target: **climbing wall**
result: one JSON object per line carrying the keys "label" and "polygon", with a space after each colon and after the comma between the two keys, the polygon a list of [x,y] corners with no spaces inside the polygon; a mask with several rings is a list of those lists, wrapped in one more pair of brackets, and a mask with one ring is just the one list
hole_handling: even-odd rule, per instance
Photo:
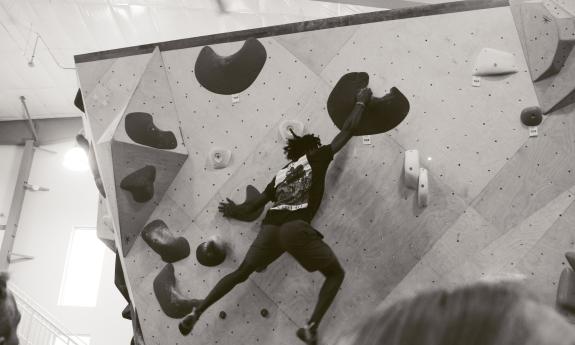
{"label": "climbing wall", "polygon": [[[326,111],[326,101],[340,77],[349,72],[368,72],[375,96],[381,96],[395,86],[410,100],[411,110],[403,123],[389,133],[354,139],[335,157],[327,176],[325,199],[313,223],[336,253],[347,273],[342,289],[319,330],[325,344],[333,344],[340,333],[380,303],[382,308],[421,289],[453,286],[482,279],[520,278],[552,304],[559,275],[565,264],[561,253],[573,246],[575,240],[568,230],[574,221],[575,147],[573,107],[567,107],[544,118],[537,137],[529,137],[529,129],[518,120],[522,108],[539,105],[511,10],[504,2],[485,1],[485,9],[382,21],[368,23],[302,32],[296,24],[293,33],[274,35],[274,30],[257,31],[258,42],[265,48],[265,63],[239,65],[257,77],[246,75],[246,88],[224,95],[196,78],[197,59],[207,43],[186,46],[184,42],[158,52],[78,64],[80,79],[96,91],[101,88],[89,76],[98,72],[104,83],[119,77],[107,70],[121,63],[131,68],[119,78],[140,78],[124,85],[143,85],[145,65],[139,75],[132,71],[142,60],[162,57],[172,101],[178,115],[181,145],[189,156],[143,223],[162,220],[174,236],[187,238],[192,254],[174,263],[175,293],[188,298],[203,298],[220,278],[237,267],[259,230],[261,218],[252,223],[226,219],[218,213],[218,204],[226,198],[242,203],[248,184],[263,189],[285,162],[279,126],[288,119],[302,122],[306,131],[318,134],[326,144],[338,133]],[[152,287],[157,276],[168,264],[140,237],[136,237],[122,259],[147,344],[298,344],[295,332],[309,318],[323,280],[321,273],[308,273],[286,254],[262,272],[254,275],[207,311],[188,337],[181,336],[177,328],[179,320],[168,317],[162,310]],[[404,187],[403,172],[405,150],[419,149],[420,165],[429,171],[429,206],[418,207],[416,191]],[[486,47],[513,54],[517,73],[482,77],[472,76],[476,57]],[[98,147],[106,190],[111,192],[110,208],[119,210],[118,172],[130,170],[122,160],[112,160],[108,151]],[[227,259],[217,267],[199,265],[194,248],[216,234],[228,247]],[[119,105],[123,117],[135,97],[104,105],[93,98],[87,105],[92,132],[106,138],[106,129],[97,131],[100,122],[114,123],[100,108]],[[241,61],[250,32],[230,42],[209,45],[220,61]],[[227,167],[215,169],[209,157],[212,149],[230,150],[232,155]],[[145,101],[159,104],[150,92]]]}
{"label": "climbing wall", "polygon": [[573,48],[575,44],[575,2],[568,0],[549,0],[535,1],[513,0],[512,2],[518,30],[521,36],[530,72],[541,104],[542,110],[546,113],[559,109],[575,102],[575,52]]}

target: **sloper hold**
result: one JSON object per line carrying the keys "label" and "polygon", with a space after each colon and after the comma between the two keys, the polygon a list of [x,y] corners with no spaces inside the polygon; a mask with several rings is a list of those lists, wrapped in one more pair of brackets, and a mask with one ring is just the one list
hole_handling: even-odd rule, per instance
{"label": "sloper hold", "polygon": [[255,38],[250,38],[244,42],[241,49],[234,54],[227,56],[218,56],[211,47],[205,46],[201,51],[195,63],[195,74],[198,81],[202,86],[213,93],[227,95],[236,94],[245,90],[255,81],[262,69],[267,59],[267,53],[264,46]]}
{"label": "sloper hold", "polygon": [[176,280],[174,270],[174,266],[170,263],[165,266],[154,280],[153,287],[156,298],[159,303],[162,310],[169,318],[182,318],[191,312],[194,307],[198,305],[199,301],[197,300],[184,298],[176,287]]}
{"label": "sloper hold", "polygon": [[521,115],[521,120],[524,125],[529,126],[538,126],[542,121],[542,112],[540,108],[536,106],[531,106],[533,107],[528,107],[522,110]]}
{"label": "sloper hold", "polygon": [[131,193],[133,200],[140,203],[144,203],[150,200],[154,195],[154,182],[156,178],[156,167],[148,165],[135,171],[124,178],[120,185],[121,188]]}
{"label": "sloper hold", "polygon": [[125,120],[125,129],[128,136],[135,142],[139,144],[159,149],[175,149],[178,145],[176,138],[173,132],[169,131],[164,131],[158,128],[154,123],[152,115],[144,112],[134,112],[126,115]]}
{"label": "sloper hold", "polygon": [[[396,88],[392,87],[389,93],[381,97],[373,97],[364,111],[365,112],[354,135],[369,135],[383,133],[389,131],[397,126],[404,120],[408,113],[410,108],[409,102],[405,96]],[[328,112],[333,122],[337,128],[342,129],[346,120],[353,109],[356,101],[356,96],[359,90],[368,86],[369,82],[369,77],[367,73],[363,72],[351,72],[342,76],[328,97],[327,106]]]}
{"label": "sloper hold", "polygon": [[159,254],[164,262],[171,263],[184,259],[190,255],[190,247],[188,241],[183,237],[175,237],[164,222],[160,219],[156,219],[147,224],[141,234],[141,235],[144,240],[155,252]]}
{"label": "sloper hold", "polygon": [[202,243],[197,247],[196,252],[196,258],[200,264],[208,267],[212,267],[216,266],[220,264],[225,261],[226,255],[226,249],[224,245],[219,238],[212,238],[207,241]]}
{"label": "sloper hold", "polygon": [[510,53],[490,48],[483,48],[478,55],[475,62],[474,71],[474,75],[480,76],[499,75],[514,73],[516,73],[518,69],[516,64],[515,57]]}

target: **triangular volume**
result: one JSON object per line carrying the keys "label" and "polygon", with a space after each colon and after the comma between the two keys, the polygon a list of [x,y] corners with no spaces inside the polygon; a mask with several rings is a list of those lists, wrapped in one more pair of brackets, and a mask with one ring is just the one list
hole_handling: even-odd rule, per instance
{"label": "triangular volume", "polygon": [[573,19],[570,14],[550,1],[540,2],[531,2],[526,2],[521,5],[521,11],[523,19],[523,26],[525,34],[525,45],[527,52],[527,59],[532,77],[533,81],[538,81],[559,72],[573,47],[572,36],[566,37],[564,35],[573,33]]}
{"label": "triangular volume", "polygon": [[275,40],[310,69],[318,75],[320,75],[324,69],[342,48],[351,38],[357,30],[359,26],[350,26],[326,30],[321,30],[285,35],[274,37]]}
{"label": "triangular volume", "polygon": [[119,230],[123,255],[126,256],[144,227],[147,220],[161,200],[187,158],[186,154],[120,142],[114,140],[111,144],[116,200],[119,222]]}
{"label": "triangular volume", "polygon": [[137,87],[128,103],[122,118],[118,122],[113,136],[114,140],[146,147],[180,153],[187,154],[179,129],[179,119],[161,53],[157,47],[153,53]]}
{"label": "triangular volume", "polygon": [[150,58],[150,53],[141,55],[126,57],[117,59],[106,72],[91,89],[82,89],[84,105],[85,111],[88,119],[93,141],[98,142],[101,136],[117,116],[123,114],[125,108],[133,93]]}

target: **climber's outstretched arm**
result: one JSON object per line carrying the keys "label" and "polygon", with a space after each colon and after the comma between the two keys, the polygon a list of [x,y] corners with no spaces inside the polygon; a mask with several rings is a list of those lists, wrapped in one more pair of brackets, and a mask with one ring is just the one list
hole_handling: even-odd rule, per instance
{"label": "climber's outstretched arm", "polygon": [[219,210],[223,215],[225,217],[234,218],[239,220],[243,220],[247,216],[259,209],[263,207],[270,201],[271,201],[267,193],[261,193],[258,197],[240,204],[235,204],[235,202],[228,198],[226,198],[227,202],[221,202],[219,206]]}
{"label": "climber's outstretched arm", "polygon": [[358,93],[356,97],[356,103],[352,111],[345,122],[343,127],[339,133],[335,136],[330,145],[332,150],[334,154],[338,152],[351,138],[362,117],[364,110],[372,95],[372,91],[368,88],[362,88]]}

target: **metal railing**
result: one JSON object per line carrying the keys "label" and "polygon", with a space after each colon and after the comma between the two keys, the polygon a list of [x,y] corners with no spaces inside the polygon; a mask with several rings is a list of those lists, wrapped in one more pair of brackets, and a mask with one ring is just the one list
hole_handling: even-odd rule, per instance
{"label": "metal railing", "polygon": [[80,339],[72,335],[72,333],[57,323],[53,317],[23,292],[9,282],[8,285],[9,290],[13,293],[16,303],[21,314],[21,320],[17,332],[21,345],[88,345]]}

